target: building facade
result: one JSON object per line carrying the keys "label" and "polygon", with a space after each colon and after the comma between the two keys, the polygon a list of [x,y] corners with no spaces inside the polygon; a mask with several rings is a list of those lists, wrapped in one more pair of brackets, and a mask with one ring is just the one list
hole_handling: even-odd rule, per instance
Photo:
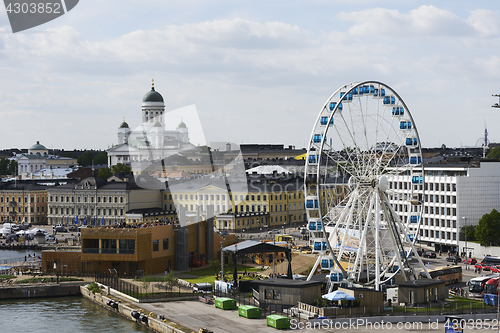
{"label": "building facade", "polygon": [[51,225],[62,224],[67,225],[71,224],[104,225],[109,225],[118,223],[122,223],[126,221],[126,213],[131,210],[145,208],[160,208],[162,203],[160,191],[156,189],[148,189],[137,186],[133,176],[121,177],[113,176],[106,181],[93,177],[86,178],[78,183],[59,186],[47,190],[48,204],[48,223]]}
{"label": "building facade", "polygon": [[[452,163],[448,162],[425,165],[425,176],[422,184],[412,184],[410,176],[403,176],[393,177],[389,183],[389,189],[392,193],[390,197],[392,203],[403,222],[407,222],[410,202],[404,197],[405,186],[419,186],[415,189],[423,195],[422,199],[424,202],[422,216],[418,233],[420,241],[434,245],[437,249],[446,250],[458,247],[459,231],[464,225],[476,225],[481,217],[492,210],[500,208],[500,162],[480,162],[468,161],[470,162]],[[416,233],[416,226],[411,229]]]}
{"label": "building facade", "polygon": [[47,200],[47,188],[31,182],[25,181],[17,181],[17,182],[0,183],[0,222],[14,222],[18,223],[23,222],[35,224],[47,224],[48,203]]}

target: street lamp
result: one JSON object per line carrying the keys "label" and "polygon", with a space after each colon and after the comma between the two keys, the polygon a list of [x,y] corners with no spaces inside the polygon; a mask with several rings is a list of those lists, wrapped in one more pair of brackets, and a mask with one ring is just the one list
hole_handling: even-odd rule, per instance
{"label": "street lamp", "polygon": [[467,247],[467,221],[468,217],[462,217],[462,218],[464,221],[464,227],[465,241],[465,245],[464,250],[466,258],[468,257],[467,254],[467,250],[468,252]]}

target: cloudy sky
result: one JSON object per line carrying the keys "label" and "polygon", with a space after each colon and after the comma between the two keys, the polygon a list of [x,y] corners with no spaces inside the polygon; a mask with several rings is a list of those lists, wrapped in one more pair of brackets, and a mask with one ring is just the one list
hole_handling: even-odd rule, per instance
{"label": "cloudy sky", "polygon": [[[490,95],[500,92],[500,8],[497,1],[471,1],[453,0],[433,1],[434,5],[418,0],[367,0],[347,1],[329,0],[287,1],[183,0],[82,0],[74,9],[58,19],[26,31],[13,34],[4,6],[0,10],[0,148],[26,148],[38,141],[50,148],[104,149],[117,142],[117,128],[125,117],[131,128],[140,124],[142,96],[149,90],[154,77],[156,90],[164,96],[167,111],[195,104],[207,141],[228,141],[238,143],[277,143],[305,147],[317,115],[326,99],[340,86],[353,81],[375,80],[383,82],[395,89],[412,111],[424,147],[435,147],[445,144],[450,147],[474,146],[487,125],[491,141],[500,141],[500,109],[490,108],[498,100]],[[196,136],[194,144],[204,141]]]}

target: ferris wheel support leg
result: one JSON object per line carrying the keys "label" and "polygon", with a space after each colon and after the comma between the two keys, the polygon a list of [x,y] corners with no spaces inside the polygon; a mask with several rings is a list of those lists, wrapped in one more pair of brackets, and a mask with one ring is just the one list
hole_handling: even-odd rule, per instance
{"label": "ferris wheel support leg", "polygon": [[[417,252],[412,241],[409,239],[407,229],[399,219],[395,220],[398,221],[395,223],[398,223],[401,230],[405,231],[405,234],[410,245],[411,249],[417,258],[417,259],[427,278],[431,279],[431,277],[427,270],[427,269]],[[391,214],[393,214],[393,216],[397,216],[397,215],[392,206],[388,205],[389,209],[391,210]]]}
{"label": "ferris wheel support leg", "polygon": [[321,260],[321,257],[323,256],[319,255],[314,265],[307,278],[307,281],[310,281],[319,264]]}

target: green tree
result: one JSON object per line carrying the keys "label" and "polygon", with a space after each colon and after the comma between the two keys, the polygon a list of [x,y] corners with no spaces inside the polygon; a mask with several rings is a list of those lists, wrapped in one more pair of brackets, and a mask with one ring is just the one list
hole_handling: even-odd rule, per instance
{"label": "green tree", "polygon": [[106,167],[102,168],[100,168],[98,172],[98,177],[104,180],[105,180],[112,176],[113,174],[110,168]]}
{"label": "green tree", "polygon": [[500,147],[496,147],[489,151],[489,153],[485,157],[489,159],[500,160]]}
{"label": "green tree", "polygon": [[122,172],[126,175],[130,174],[131,172],[131,167],[127,165],[120,163],[119,163],[111,167],[111,169],[113,174],[117,174],[121,172]]}
{"label": "green tree", "polygon": [[86,167],[92,164],[93,157],[93,153],[90,151],[85,151],[77,160],[78,164],[83,167]]}
{"label": "green tree", "polygon": [[11,160],[9,163],[8,168],[8,172],[13,175],[15,175],[16,174],[18,169],[18,165],[17,161]]}
{"label": "green tree", "polygon": [[166,283],[170,288],[172,291],[172,288],[178,284],[178,279],[175,275],[173,271],[170,271],[164,278],[164,282],[166,282]]}
{"label": "green tree", "polygon": [[475,231],[475,236],[478,241],[484,246],[494,246],[500,244],[500,214],[497,210],[493,209],[489,214],[485,214],[479,221]]}
{"label": "green tree", "polygon": [[476,226],[470,225],[469,225],[461,228],[461,232],[466,235],[467,240],[471,241],[475,241],[476,239]]}
{"label": "green tree", "polygon": [[103,164],[107,164],[108,160],[108,157],[106,152],[102,152],[98,154],[94,157],[94,164],[98,164],[96,165]]}

